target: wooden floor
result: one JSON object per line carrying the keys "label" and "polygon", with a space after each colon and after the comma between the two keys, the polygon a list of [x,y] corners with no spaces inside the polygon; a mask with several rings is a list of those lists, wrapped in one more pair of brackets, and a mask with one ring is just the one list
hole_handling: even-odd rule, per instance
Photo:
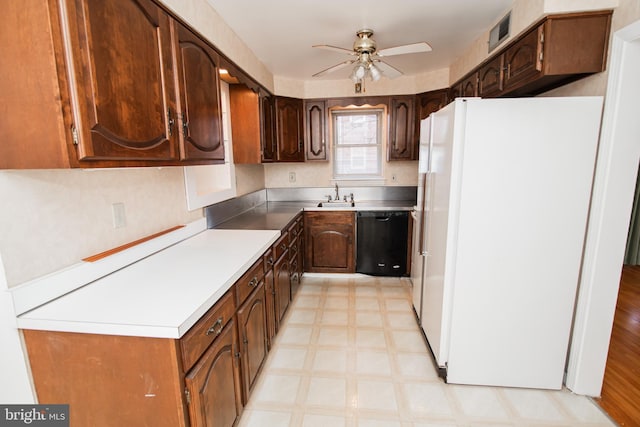
{"label": "wooden floor", "polygon": [[605,372],[601,398],[597,400],[598,404],[618,423],[622,426],[640,426],[640,266],[625,266],[623,270],[606,368]]}

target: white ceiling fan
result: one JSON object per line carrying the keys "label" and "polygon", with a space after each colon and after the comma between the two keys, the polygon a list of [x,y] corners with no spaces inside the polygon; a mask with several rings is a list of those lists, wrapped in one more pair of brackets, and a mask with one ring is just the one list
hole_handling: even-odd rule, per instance
{"label": "white ceiling fan", "polygon": [[319,77],[346,67],[352,64],[356,64],[350,77],[355,83],[362,82],[367,75],[374,81],[378,81],[383,74],[390,78],[395,78],[403,74],[400,70],[383,61],[381,58],[404,54],[428,52],[432,50],[431,46],[425,42],[420,42],[377,50],[376,43],[372,38],[373,30],[369,29],[362,29],[356,32],[357,38],[353,45],[352,50],[329,45],[315,45],[312,47],[345,53],[355,57],[314,74],[313,77]]}

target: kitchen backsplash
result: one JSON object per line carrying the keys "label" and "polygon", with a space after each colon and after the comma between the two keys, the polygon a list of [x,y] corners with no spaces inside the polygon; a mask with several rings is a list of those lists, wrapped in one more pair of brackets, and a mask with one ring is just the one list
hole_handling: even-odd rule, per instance
{"label": "kitchen backsplash", "polygon": [[[0,254],[4,263],[7,282],[10,287],[75,264],[83,258],[177,225],[191,222],[203,217],[202,209],[189,212],[186,205],[183,168],[179,167],[161,168],[133,168],[109,170],[44,170],[0,171],[0,198],[3,202],[3,207],[0,211]],[[114,228],[112,209],[114,203],[124,204],[125,227]]]}
{"label": "kitchen backsplash", "polygon": [[[265,164],[265,188],[296,187],[310,187],[333,186],[333,171],[331,162],[318,162],[316,163],[309,162],[305,163],[279,163]],[[383,164],[383,178],[373,185],[402,186],[417,186],[417,161],[385,162]],[[295,175],[294,181],[290,181],[290,173]],[[367,185],[363,183],[362,186]]]}

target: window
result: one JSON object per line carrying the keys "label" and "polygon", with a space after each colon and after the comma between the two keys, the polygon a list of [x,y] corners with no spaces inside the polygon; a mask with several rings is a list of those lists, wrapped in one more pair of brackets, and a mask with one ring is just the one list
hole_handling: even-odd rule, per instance
{"label": "window", "polygon": [[358,109],[356,110],[340,110],[332,111],[332,120],[334,156],[334,179],[355,179],[382,178],[382,122],[384,110],[380,109]]}

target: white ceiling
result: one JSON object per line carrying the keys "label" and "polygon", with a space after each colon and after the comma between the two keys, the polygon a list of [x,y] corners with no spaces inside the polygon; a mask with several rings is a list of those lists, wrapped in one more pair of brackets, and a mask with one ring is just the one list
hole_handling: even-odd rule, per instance
{"label": "white ceiling", "polygon": [[[367,28],[374,30],[374,39],[379,50],[390,47],[422,41],[428,42],[433,47],[433,52],[402,55],[384,58],[388,63],[409,75],[448,67],[471,43],[499,20],[511,7],[514,0],[285,0],[208,0],[225,21],[274,75],[293,79],[308,80],[315,73],[351,58],[345,54],[315,48],[311,45],[326,44],[351,49],[358,29]],[[349,75],[351,66],[319,78],[326,79],[343,79]]]}

